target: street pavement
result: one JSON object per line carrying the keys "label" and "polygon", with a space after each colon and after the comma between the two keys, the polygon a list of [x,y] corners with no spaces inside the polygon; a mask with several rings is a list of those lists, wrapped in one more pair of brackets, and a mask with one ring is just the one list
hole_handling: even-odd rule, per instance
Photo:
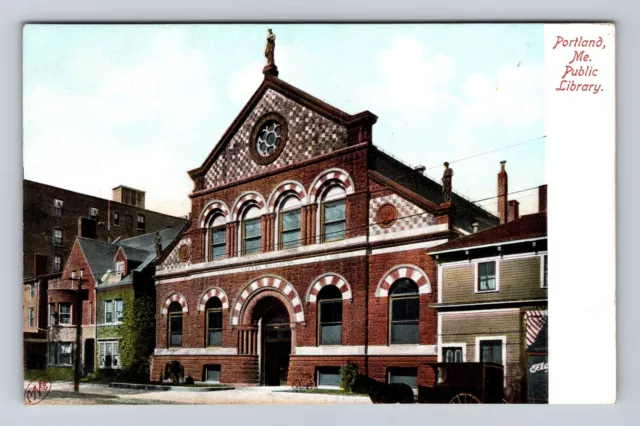
{"label": "street pavement", "polygon": [[[112,388],[105,384],[81,384],[79,393],[73,392],[73,386],[71,382],[53,382],[51,390],[48,395],[35,406],[46,405],[92,405],[115,404],[140,405],[153,404],[371,404],[369,397],[327,394],[290,392],[286,392],[291,387],[241,387],[231,390],[205,392],[161,391],[137,390]],[[24,382],[25,389],[30,382]]]}

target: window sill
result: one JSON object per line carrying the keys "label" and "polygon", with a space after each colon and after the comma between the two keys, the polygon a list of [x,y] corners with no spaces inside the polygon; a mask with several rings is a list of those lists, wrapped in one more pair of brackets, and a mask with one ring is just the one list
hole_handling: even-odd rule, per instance
{"label": "window sill", "polygon": [[47,367],[60,367],[71,368],[75,365],[71,364],[47,364]]}
{"label": "window sill", "polygon": [[476,294],[495,293],[499,292],[499,289],[494,289],[496,290],[476,290],[475,293]]}

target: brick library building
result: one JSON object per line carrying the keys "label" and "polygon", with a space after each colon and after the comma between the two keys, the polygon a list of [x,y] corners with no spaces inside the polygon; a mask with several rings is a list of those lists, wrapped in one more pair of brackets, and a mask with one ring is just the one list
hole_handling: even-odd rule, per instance
{"label": "brick library building", "polygon": [[430,306],[437,303],[437,267],[426,251],[459,236],[496,226],[500,219],[426,176],[424,167],[412,168],[375,147],[372,132],[377,117],[367,110],[352,116],[278,79],[278,69],[271,61],[264,69],[263,82],[198,169],[188,172],[194,183],[190,222],[158,261],[156,269],[156,346],[152,361],[151,380],[165,380],[167,368],[176,360],[195,381],[275,385],[311,382],[317,386],[338,386],[341,366],[351,361],[360,372],[380,381],[418,384],[428,381],[418,364],[437,361],[437,311]]}

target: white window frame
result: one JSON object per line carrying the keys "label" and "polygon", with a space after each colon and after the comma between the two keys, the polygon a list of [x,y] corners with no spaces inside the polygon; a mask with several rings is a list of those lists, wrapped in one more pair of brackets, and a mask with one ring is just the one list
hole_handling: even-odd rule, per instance
{"label": "white window frame", "polygon": [[33,299],[35,295],[35,283],[31,283],[30,285],[29,283],[29,299]]}
{"label": "white window frame", "polygon": [[[205,239],[204,237],[205,245],[204,249],[205,255],[205,260],[208,262],[218,262],[227,258],[228,240],[226,232],[227,228],[227,222],[226,218],[222,212],[218,210],[214,210],[208,217],[205,227]],[[213,254],[211,248],[212,244],[213,232],[214,229],[225,229],[225,253],[223,257],[217,259],[213,259]],[[220,217],[222,223],[216,223]]]}
{"label": "white window frame", "polygon": [[540,253],[540,257],[539,255],[540,261],[540,288],[547,289],[548,289],[548,278],[547,281],[547,285],[545,285],[544,269],[544,265],[545,257],[549,258],[547,252],[543,252],[545,253]]}
{"label": "white window frame", "polygon": [[501,350],[502,354],[502,362],[504,369],[504,386],[506,389],[507,367],[507,350],[506,352],[507,344],[507,339],[506,335],[502,335],[498,336],[479,336],[475,337],[475,362],[481,362],[480,357],[480,344],[482,341],[493,340],[502,340],[502,346]]}
{"label": "white window frame", "polygon": [[118,302],[120,302],[122,306],[122,316],[124,313],[124,303],[122,298],[117,298],[119,299],[113,299],[113,314],[114,324],[120,324],[123,322],[118,320],[118,313],[117,306]]}
{"label": "white window frame", "polygon": [[[104,310],[104,324],[114,324],[115,322],[115,303],[113,299],[103,300]],[[111,321],[107,321],[107,303],[110,302],[112,307],[111,311],[112,315],[112,319]]]}
{"label": "white window frame", "polygon": [[[68,302],[59,302],[58,305],[58,325],[61,326],[71,327],[75,326],[73,322],[73,304]],[[62,305],[63,304],[68,304],[70,307],[69,312],[69,323],[62,323],[61,320],[60,305]]]}
{"label": "white window frame", "polygon": [[[338,241],[343,241],[347,239],[347,205],[346,201],[347,195],[346,188],[342,184],[335,182],[324,187],[318,195],[316,203],[316,239],[315,244],[321,244],[330,243]],[[323,228],[324,220],[323,215],[324,213],[323,204],[340,200],[343,200],[345,207],[345,234],[343,239],[329,241],[325,241],[325,237],[323,233]],[[328,195],[334,188],[339,188],[342,192],[339,194]]]}
{"label": "white window frame", "polygon": [[[105,369],[114,370],[121,369],[121,364],[119,356],[119,347],[120,339],[110,339],[106,340],[98,340],[98,369]],[[112,347],[112,362],[110,366],[105,366],[102,362],[101,357],[106,355],[106,345],[111,343]],[[117,359],[117,364],[114,368],[113,363],[113,359]]]}
{"label": "white window frame", "polygon": [[[54,271],[55,272],[61,272],[62,270],[62,256],[57,254],[55,254],[53,259]],[[55,261],[58,259],[61,261],[59,263]],[[56,268],[56,264],[57,266],[57,270],[55,270]]]}
{"label": "white window frame", "polygon": [[437,362],[445,362],[445,360],[443,356],[443,349],[448,348],[454,348],[452,347],[458,348],[462,348],[462,362],[467,362],[467,344],[463,342],[459,343],[442,343],[441,346],[439,353],[439,361]]}
{"label": "white window frame", "polygon": [[[260,227],[262,223],[263,210],[255,203],[250,202],[243,205],[242,211],[239,217],[241,218],[238,222],[237,237],[237,253],[238,257],[258,255],[262,252],[262,242],[264,236],[260,228],[260,237],[259,250],[254,253],[245,253],[245,222],[257,219]],[[257,213],[248,214],[253,208]]]}
{"label": "white window frame", "polygon": [[116,274],[118,274],[122,277],[125,273],[125,262],[123,261],[120,261],[116,262]]}
{"label": "white window frame", "polygon": [[[479,294],[492,293],[499,292],[500,288],[500,259],[483,260],[479,259],[474,262],[474,293]],[[491,262],[495,262],[495,277],[496,285],[494,290],[479,290],[479,263],[489,263]]]}
{"label": "white window frame", "polygon": [[28,313],[27,324],[29,328],[31,328],[35,326],[34,309],[35,308],[28,308]]}
{"label": "white window frame", "polygon": [[[56,247],[61,247],[63,246],[64,238],[64,234],[62,229],[60,228],[54,228],[53,233],[53,245]],[[58,239],[57,235],[58,231],[60,235],[59,239],[59,243],[57,239]]]}

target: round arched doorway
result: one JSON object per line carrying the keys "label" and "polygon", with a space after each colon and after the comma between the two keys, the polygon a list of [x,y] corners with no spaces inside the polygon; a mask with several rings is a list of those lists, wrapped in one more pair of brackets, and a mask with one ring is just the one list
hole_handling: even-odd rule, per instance
{"label": "round arched doorway", "polygon": [[252,323],[258,326],[260,341],[260,350],[259,354],[260,366],[260,385],[271,386],[286,385],[292,344],[292,336],[290,313],[279,298],[269,296],[260,299],[254,306],[252,314]]}

